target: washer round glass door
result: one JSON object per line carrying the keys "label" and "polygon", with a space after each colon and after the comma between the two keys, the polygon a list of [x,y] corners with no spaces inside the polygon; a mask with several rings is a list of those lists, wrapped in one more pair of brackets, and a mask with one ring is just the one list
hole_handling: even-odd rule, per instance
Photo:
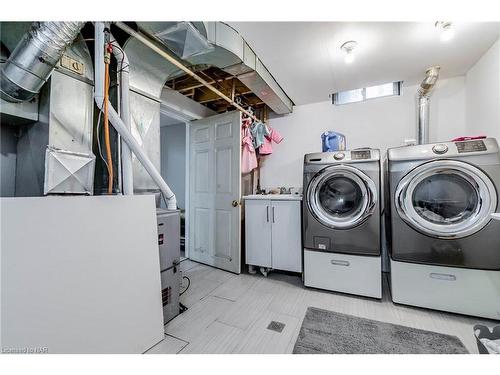
{"label": "washer round glass door", "polygon": [[461,238],[472,234],[480,230],[491,220],[490,215],[496,210],[497,200],[497,194],[492,182],[481,170],[467,163],[449,160],[429,162],[416,168],[403,178],[398,185],[395,196],[397,210],[403,220],[418,231],[431,236],[441,238]]}
{"label": "washer round glass door", "polygon": [[354,227],[362,223],[373,212],[377,199],[376,187],[373,181],[361,171],[353,167],[342,165],[336,165],[334,166],[326,167],[315,175],[308,186],[307,195],[308,208],[315,218],[324,225],[336,229],[346,229]]}

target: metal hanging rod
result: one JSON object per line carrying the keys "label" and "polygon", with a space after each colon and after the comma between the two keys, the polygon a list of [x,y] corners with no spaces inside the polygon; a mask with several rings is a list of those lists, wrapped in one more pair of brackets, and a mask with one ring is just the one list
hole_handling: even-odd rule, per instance
{"label": "metal hanging rod", "polygon": [[122,22],[114,22],[115,25],[131,36],[134,37],[142,43],[157,53],[172,64],[174,65],[196,80],[232,105],[241,112],[245,114],[254,120],[259,121],[257,117],[216,88],[185,66],[172,56],[157,46],[150,40],[143,35],[137,32]]}

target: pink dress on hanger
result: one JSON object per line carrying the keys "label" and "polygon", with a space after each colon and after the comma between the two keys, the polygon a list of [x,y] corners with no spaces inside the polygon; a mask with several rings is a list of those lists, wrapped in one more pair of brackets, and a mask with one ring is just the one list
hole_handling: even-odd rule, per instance
{"label": "pink dress on hanger", "polygon": [[250,173],[253,169],[257,168],[257,162],[256,153],[252,142],[252,138],[248,126],[244,125],[241,130],[242,134],[242,139],[241,162],[241,169],[242,173]]}

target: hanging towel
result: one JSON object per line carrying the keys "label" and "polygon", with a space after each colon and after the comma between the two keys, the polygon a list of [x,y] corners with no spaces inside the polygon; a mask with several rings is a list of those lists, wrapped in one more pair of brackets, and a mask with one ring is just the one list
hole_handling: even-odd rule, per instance
{"label": "hanging towel", "polygon": [[265,136],[264,143],[259,149],[259,153],[262,155],[267,155],[272,154],[273,151],[272,146],[272,142],[279,144],[283,139],[283,138],[280,133],[276,130],[270,127],[268,127],[269,132],[269,136]]}
{"label": "hanging towel", "polygon": [[253,145],[252,138],[248,127],[242,127],[242,139],[241,162],[241,169],[242,173],[248,173],[257,167],[257,161],[255,149]]}

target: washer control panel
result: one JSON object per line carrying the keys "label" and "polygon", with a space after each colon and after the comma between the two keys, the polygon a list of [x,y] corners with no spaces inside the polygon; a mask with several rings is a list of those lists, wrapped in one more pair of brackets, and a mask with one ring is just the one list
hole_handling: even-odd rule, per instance
{"label": "washer control panel", "polygon": [[444,144],[438,144],[434,146],[433,145],[432,151],[436,154],[445,154],[448,150],[448,146]]}
{"label": "washer control panel", "polygon": [[335,163],[337,164],[353,162],[355,163],[376,162],[380,162],[380,152],[378,149],[362,148],[352,150],[338,150],[330,152],[311,153],[304,155],[304,163],[307,164],[309,163],[314,164],[323,164],[327,165],[331,163]]}
{"label": "washer control panel", "polygon": [[371,158],[371,154],[370,150],[357,150],[355,151],[351,151],[351,159],[354,160],[362,160],[369,159]]}
{"label": "washer control panel", "polygon": [[473,141],[456,142],[457,149],[459,153],[476,152],[487,151],[486,145],[485,144],[483,140],[471,140]]}

